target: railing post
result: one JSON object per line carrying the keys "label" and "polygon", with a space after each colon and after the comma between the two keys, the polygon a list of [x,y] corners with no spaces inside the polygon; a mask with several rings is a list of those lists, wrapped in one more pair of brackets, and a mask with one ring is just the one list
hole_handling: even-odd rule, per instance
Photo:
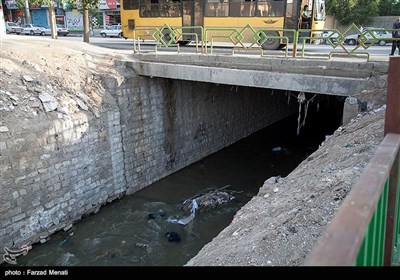
{"label": "railing post", "polygon": [[295,31],[294,34],[293,42],[293,46],[292,55],[294,59],[297,55],[297,51],[298,37],[298,33],[299,35],[298,31]]}
{"label": "railing post", "polygon": [[389,133],[393,133],[400,134],[400,73],[400,56],[390,57],[389,63],[389,67],[387,83],[387,100],[386,104],[387,104],[386,110],[385,121],[385,135]]}
{"label": "railing post", "polygon": [[[400,184],[399,179],[399,154],[398,152],[390,173],[389,182],[389,190],[387,212],[385,243],[384,266],[391,266],[393,262],[393,254],[394,246],[399,245],[394,243],[396,239],[395,234],[399,234],[396,230],[396,225],[398,209],[399,205],[398,194]],[[392,133],[400,134],[400,61],[400,57],[391,57],[389,63],[389,68],[387,86],[387,96],[385,122],[385,134]]]}

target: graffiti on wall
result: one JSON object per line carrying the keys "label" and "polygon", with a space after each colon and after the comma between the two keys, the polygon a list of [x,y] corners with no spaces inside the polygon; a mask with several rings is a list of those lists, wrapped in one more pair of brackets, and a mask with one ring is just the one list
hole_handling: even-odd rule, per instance
{"label": "graffiti on wall", "polygon": [[83,15],[76,10],[72,10],[74,11],[67,11],[65,16],[66,26],[68,29],[73,30],[82,30],[83,28]]}

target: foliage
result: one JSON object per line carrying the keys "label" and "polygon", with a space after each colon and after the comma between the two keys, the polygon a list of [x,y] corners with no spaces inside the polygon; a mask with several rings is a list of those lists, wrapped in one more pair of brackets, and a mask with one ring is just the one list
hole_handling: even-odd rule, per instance
{"label": "foliage", "polygon": [[378,6],[378,12],[380,16],[399,16],[400,14],[400,1],[398,0],[380,0],[380,2]]}
{"label": "foliage", "polygon": [[358,25],[362,25],[366,24],[370,22],[372,17],[378,15],[378,6],[381,0],[330,0],[326,2],[327,9],[327,13],[334,16],[341,24],[346,25],[353,23]]}
{"label": "foliage", "polygon": [[18,10],[19,10],[23,11],[25,8],[25,1],[23,0],[16,0],[16,4],[18,8]]}
{"label": "foliage", "polygon": [[[52,3],[54,3],[54,1],[52,0],[29,0],[29,4],[32,5],[48,5]],[[59,2],[61,1],[57,1],[55,2]]]}
{"label": "foliage", "polygon": [[85,8],[85,5],[88,10],[97,9],[99,2],[99,0],[69,0],[68,2],[76,6],[80,12],[82,12],[84,6]]}
{"label": "foliage", "polygon": [[400,16],[400,0],[327,0],[326,3],[327,13],[335,17],[341,24],[346,25],[353,23],[360,25],[364,25],[368,23],[373,16]]}
{"label": "foliage", "polygon": [[[99,0],[55,0],[57,1],[55,2],[68,4],[69,7],[78,7],[78,10],[82,10],[82,7],[86,5],[89,10],[92,9],[97,9],[99,2]],[[29,0],[29,3],[34,5],[38,5],[43,4],[47,5],[51,2],[54,2],[54,0]],[[17,0],[20,4],[21,2],[21,7],[24,7],[24,0]]]}

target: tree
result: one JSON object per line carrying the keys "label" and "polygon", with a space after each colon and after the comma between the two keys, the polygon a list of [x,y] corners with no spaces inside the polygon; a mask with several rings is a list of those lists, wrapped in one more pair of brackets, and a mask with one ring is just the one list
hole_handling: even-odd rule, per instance
{"label": "tree", "polygon": [[341,24],[346,25],[353,23],[360,25],[364,25],[370,22],[372,17],[378,15],[378,6],[381,0],[329,0],[326,4],[327,9],[327,13],[335,17]]}
{"label": "tree", "polygon": [[89,43],[89,34],[90,30],[89,25],[89,10],[92,9],[97,8],[99,3],[99,0],[71,0],[68,2],[75,4],[78,9],[83,15],[83,25],[84,29],[83,40],[84,42]]}
{"label": "tree", "polygon": [[380,16],[396,16],[400,15],[400,1],[398,0],[380,0],[380,2],[378,6],[378,12]]}

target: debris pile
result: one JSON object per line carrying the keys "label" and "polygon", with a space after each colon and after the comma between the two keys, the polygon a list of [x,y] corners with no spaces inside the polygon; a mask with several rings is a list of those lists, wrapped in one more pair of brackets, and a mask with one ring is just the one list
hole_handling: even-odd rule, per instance
{"label": "debris pile", "polygon": [[199,194],[195,195],[195,196],[185,200],[180,208],[182,210],[186,212],[190,212],[192,208],[193,200],[197,201],[198,211],[207,211],[215,208],[234,199],[235,198],[233,194],[236,191],[225,190],[231,185],[228,185],[217,189],[213,188],[209,188]]}

